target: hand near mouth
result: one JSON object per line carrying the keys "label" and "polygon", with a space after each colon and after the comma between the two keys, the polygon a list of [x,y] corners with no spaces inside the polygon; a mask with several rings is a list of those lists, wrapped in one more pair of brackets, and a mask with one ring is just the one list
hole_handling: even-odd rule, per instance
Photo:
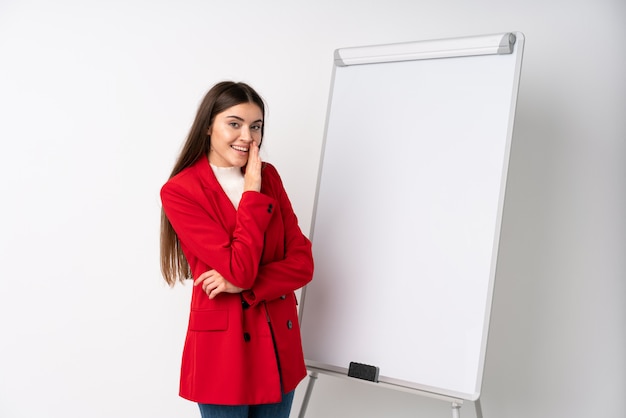
{"label": "hand near mouth", "polygon": [[244,191],[255,191],[260,192],[261,186],[261,172],[262,162],[259,153],[259,145],[254,141],[250,143],[249,154],[244,177]]}

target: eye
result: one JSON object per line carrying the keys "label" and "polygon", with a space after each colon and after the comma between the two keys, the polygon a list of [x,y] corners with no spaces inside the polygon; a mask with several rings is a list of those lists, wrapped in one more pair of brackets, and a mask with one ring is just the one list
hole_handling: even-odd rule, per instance
{"label": "eye", "polygon": [[234,127],[232,128],[237,128],[239,127],[239,123],[235,122],[229,122],[229,126]]}
{"label": "eye", "polygon": [[253,125],[252,124],[251,129],[255,131],[260,131],[261,129],[261,125]]}

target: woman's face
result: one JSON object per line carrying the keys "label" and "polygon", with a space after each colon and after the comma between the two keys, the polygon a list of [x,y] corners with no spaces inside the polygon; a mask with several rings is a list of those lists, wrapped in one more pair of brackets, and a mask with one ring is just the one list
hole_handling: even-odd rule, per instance
{"label": "woman's face", "polygon": [[261,130],[263,122],[263,116],[260,108],[255,103],[243,103],[231,107],[216,115],[213,123],[208,130],[210,137],[210,148],[208,156],[210,163],[216,166],[223,167],[242,167],[246,165],[248,158],[249,147],[252,141],[256,142],[260,146],[262,137]]}

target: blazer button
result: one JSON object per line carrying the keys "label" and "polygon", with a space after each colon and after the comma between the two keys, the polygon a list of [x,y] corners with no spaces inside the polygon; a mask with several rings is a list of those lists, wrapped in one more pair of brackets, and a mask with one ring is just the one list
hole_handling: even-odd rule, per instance
{"label": "blazer button", "polygon": [[245,342],[249,342],[251,338],[250,334],[248,332],[244,332],[243,337]]}
{"label": "blazer button", "polygon": [[272,213],[273,208],[273,204],[269,204],[267,210],[268,213]]}
{"label": "blazer button", "polygon": [[281,297],[280,295],[280,299],[285,300],[286,299],[286,295],[282,295]]}
{"label": "blazer button", "polygon": [[293,325],[292,321],[290,320],[288,320],[287,323],[287,327],[288,329],[292,329]]}

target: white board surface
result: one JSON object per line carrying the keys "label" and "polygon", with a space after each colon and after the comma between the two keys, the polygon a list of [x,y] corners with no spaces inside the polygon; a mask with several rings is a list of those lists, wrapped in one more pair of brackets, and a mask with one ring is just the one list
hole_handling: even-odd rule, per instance
{"label": "white board surface", "polygon": [[370,63],[335,67],[311,234],[316,268],[313,282],[305,289],[301,311],[303,342],[308,366],[325,371],[346,371],[351,361],[379,367],[381,382],[473,401],[480,395],[508,162],[524,35],[517,33],[512,53]]}

